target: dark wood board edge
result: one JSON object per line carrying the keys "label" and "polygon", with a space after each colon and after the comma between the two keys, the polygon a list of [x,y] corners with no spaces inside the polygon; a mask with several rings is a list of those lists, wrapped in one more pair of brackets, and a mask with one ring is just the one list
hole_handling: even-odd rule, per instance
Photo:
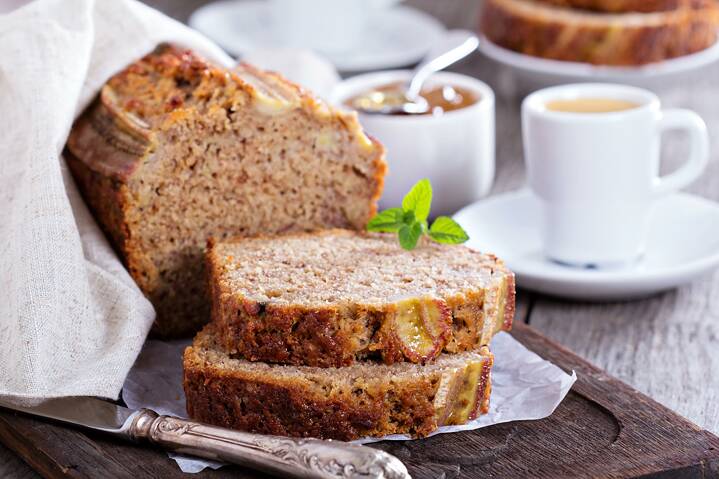
{"label": "dark wood board edge", "polygon": [[[618,477],[657,478],[673,477],[686,478],[700,478],[719,477],[719,437],[700,427],[637,390],[608,374],[563,346],[544,336],[526,324],[516,322],[513,328],[512,335],[528,348],[568,372],[574,370],[579,376],[572,389],[573,392],[598,405],[613,415],[621,427],[616,443],[620,447],[628,441],[642,439],[637,437],[636,431],[641,431],[643,418],[639,413],[644,410],[655,412],[652,425],[667,424],[666,431],[684,432],[704,444],[706,449],[694,451],[694,455],[686,456],[667,457],[665,462],[657,462],[625,471],[629,476],[622,475]],[[630,431],[630,437],[621,437],[624,431]],[[613,391],[612,395],[607,395],[607,391]],[[680,441],[682,437],[676,436],[676,440]],[[609,473],[606,477],[616,477]],[[645,451],[651,453],[657,451]]]}
{"label": "dark wood board edge", "polygon": [[[719,438],[700,428],[604,372],[517,320],[512,334],[527,347],[566,370],[575,370],[579,376],[571,394],[576,394],[606,410],[615,417],[620,426],[612,456],[597,458],[606,469],[600,475],[604,477],[698,478],[719,477]],[[0,441],[19,455],[33,468],[45,477],[55,478],[144,477],[187,477],[164,453],[146,447],[120,442],[102,435],[45,422],[11,411],[0,409]],[[658,426],[664,437],[674,437],[686,443],[686,448],[679,447],[642,451],[635,446],[642,438],[635,433],[642,430],[642,410],[650,416],[653,428]],[[231,477],[259,478],[268,476],[235,467],[225,467],[217,471],[206,470],[194,478]],[[408,466],[417,477],[432,477],[442,469],[431,469],[437,465],[409,462]],[[391,450],[396,444],[385,447],[380,443],[378,447]],[[463,434],[481,435],[481,430]]]}
{"label": "dark wood board edge", "polygon": [[223,478],[238,477],[239,472],[243,478],[267,478],[271,476],[231,466],[226,466],[217,471],[207,470],[198,475],[189,476],[181,472],[175,462],[168,458],[165,452],[147,446],[119,440],[103,434],[57,424],[36,419],[24,414],[0,408],[0,441],[16,453],[31,467],[44,477],[51,478],[122,478],[135,479],[148,477],[167,478],[185,478],[189,477],[208,478]]}
{"label": "dark wood board edge", "polygon": [[72,472],[67,468],[62,467],[41,449],[36,447],[36,444],[27,440],[26,436],[18,433],[17,429],[13,427],[5,421],[4,414],[13,415],[12,411],[0,410],[0,442],[7,446],[17,454],[37,472],[44,477],[55,477],[59,475],[66,477],[73,477]]}

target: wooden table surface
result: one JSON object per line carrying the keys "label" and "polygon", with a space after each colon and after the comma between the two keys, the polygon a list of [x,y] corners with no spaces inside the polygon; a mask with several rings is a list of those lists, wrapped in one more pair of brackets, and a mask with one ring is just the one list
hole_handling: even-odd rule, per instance
{"label": "wooden table surface", "polygon": [[[676,290],[638,301],[598,304],[564,301],[524,292],[519,297],[525,304],[522,320],[591,362],[715,434],[719,434],[719,272]],[[712,161],[701,179],[689,188],[690,192],[719,201],[719,147],[719,63],[688,80],[668,81],[655,89],[665,106],[691,108],[706,120],[711,140]],[[500,98],[497,102],[497,176],[492,195],[512,190],[524,184],[519,108],[520,98]],[[407,0],[408,4],[430,12],[451,28],[474,28],[480,4],[477,0]],[[487,81],[496,91],[501,91],[497,65],[476,54],[453,69]],[[34,478],[38,475],[12,453],[0,445],[0,478]],[[182,21],[186,21],[190,12],[206,2],[202,0],[147,0],[146,2]],[[678,138],[671,137],[663,154],[663,168],[670,169],[678,163],[686,149]]]}

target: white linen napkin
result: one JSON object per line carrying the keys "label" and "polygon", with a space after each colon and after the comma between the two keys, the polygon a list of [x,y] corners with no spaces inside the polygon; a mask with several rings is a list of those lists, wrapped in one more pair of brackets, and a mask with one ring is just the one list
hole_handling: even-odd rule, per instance
{"label": "white linen napkin", "polygon": [[210,59],[229,66],[235,63],[211,42],[185,26],[134,0],[39,0],[0,17],[0,399],[30,404],[46,398],[71,395],[92,395],[117,399],[126,375],[141,348],[155,313],[117,258],[81,200],[61,156],[72,121],[85,108],[110,76],[153,49],[159,42],[168,41],[191,48]]}

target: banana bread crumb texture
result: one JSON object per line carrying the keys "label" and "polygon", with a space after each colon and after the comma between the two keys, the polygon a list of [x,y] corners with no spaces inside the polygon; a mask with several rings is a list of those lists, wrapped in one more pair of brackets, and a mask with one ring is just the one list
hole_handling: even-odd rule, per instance
{"label": "banana bread crumb texture", "polygon": [[243,64],[233,71],[215,66],[192,52],[164,45],[111,78],[93,103],[76,122],[69,136],[65,156],[80,190],[134,278],[158,311],[153,334],[166,337],[187,335],[198,330],[209,317],[204,278],[204,247],[208,237],[242,236],[335,227],[362,229],[375,211],[386,168],[383,146],[364,134],[354,113],[336,111],[280,76]]}
{"label": "banana bread crumb texture", "polygon": [[485,346],[474,352],[441,355],[429,364],[421,365],[405,362],[387,365],[370,362],[339,368],[318,368],[302,366],[275,365],[232,358],[222,351],[215,325],[209,324],[195,339],[194,344],[184,352],[184,386],[189,416],[198,421],[225,427],[268,434],[348,440],[369,436],[379,437],[390,434],[402,433],[420,437],[425,436],[441,425],[462,424],[488,411],[492,355]]}
{"label": "banana bread crumb texture", "polygon": [[388,364],[403,361],[426,363],[442,353],[459,353],[487,345],[497,330],[510,330],[515,308],[514,276],[498,258],[461,246],[453,246],[424,241],[413,252],[399,248],[395,235],[334,230],[314,233],[240,239],[210,243],[207,255],[213,318],[224,349],[231,355],[249,360],[324,367],[349,365],[359,360],[379,359]]}

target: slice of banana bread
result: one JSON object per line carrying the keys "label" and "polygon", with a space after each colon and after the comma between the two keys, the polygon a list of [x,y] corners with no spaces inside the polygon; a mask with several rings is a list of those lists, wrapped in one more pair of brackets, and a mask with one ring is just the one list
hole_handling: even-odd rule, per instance
{"label": "slice of banana bread", "polygon": [[474,352],[440,355],[434,362],[423,366],[406,362],[389,365],[368,361],[341,368],[318,368],[303,366],[274,365],[231,358],[221,350],[217,325],[209,324],[195,339],[193,345],[184,351],[184,386],[188,414],[193,419],[210,424],[260,433],[345,440],[399,433],[423,437],[442,425],[464,423],[488,411],[490,388],[490,370],[494,359],[486,346]]}
{"label": "slice of banana bread", "polygon": [[66,159],[87,202],[123,258],[131,274],[158,311],[153,333],[162,336],[186,335],[198,330],[210,315],[204,289],[203,255],[206,238],[310,230],[326,227],[362,228],[375,211],[386,167],[382,145],[364,135],[355,114],[336,111],[278,75],[243,65],[232,71],[214,66],[191,52],[164,45],[108,80],[98,97],[74,125],[67,144]]}
{"label": "slice of banana bread", "polygon": [[717,29],[719,25],[719,4],[713,1],[702,3],[695,8],[684,7],[662,12],[609,14],[559,7],[532,0],[485,0],[480,23],[481,32],[492,42],[502,47],[529,55],[563,61],[582,62],[601,65],[624,66],[641,65],[686,55],[708,48],[717,41]]}
{"label": "slice of banana bread", "polygon": [[492,335],[501,329],[510,330],[515,308],[514,276],[497,257],[480,253],[464,246],[443,245],[424,240],[414,251],[405,251],[398,245],[396,235],[335,230],[314,233],[239,239],[210,244],[207,255],[213,319],[225,350],[231,355],[251,360],[324,367],[350,365],[356,360],[380,358],[387,364],[402,361],[423,363],[445,352],[454,353],[471,350],[489,343]]}

